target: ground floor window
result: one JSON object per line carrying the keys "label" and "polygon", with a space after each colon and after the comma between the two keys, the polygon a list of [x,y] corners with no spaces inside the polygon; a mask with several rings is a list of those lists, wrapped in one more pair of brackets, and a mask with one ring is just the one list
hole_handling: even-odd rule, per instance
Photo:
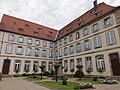
{"label": "ground floor window", "polygon": [[98,55],[95,57],[96,61],[97,71],[101,72],[105,71],[105,68],[104,57],[103,55]]}
{"label": "ground floor window", "polygon": [[42,61],[41,64],[42,65],[44,65],[45,67],[43,70],[44,71],[46,71],[46,68],[47,66],[46,61]]}
{"label": "ground floor window", "polygon": [[34,61],[33,66],[33,71],[36,72],[38,71],[39,63],[38,61]]}
{"label": "ground floor window", "polygon": [[15,60],[15,64],[14,69],[15,72],[19,72],[20,70],[21,60]]}
{"label": "ground floor window", "polygon": [[67,72],[68,70],[68,60],[65,60],[64,63],[64,72]]}
{"label": "ground floor window", "polygon": [[48,69],[48,71],[53,71],[53,62],[49,62]]}
{"label": "ground floor window", "polygon": [[73,72],[74,72],[74,59],[71,59],[70,62],[70,71]]}
{"label": "ground floor window", "polygon": [[30,70],[30,61],[25,61],[24,71],[27,72],[31,71]]}
{"label": "ground floor window", "polygon": [[92,72],[93,70],[92,64],[92,60],[91,57],[87,57],[85,58],[86,64],[86,71],[88,72]]}

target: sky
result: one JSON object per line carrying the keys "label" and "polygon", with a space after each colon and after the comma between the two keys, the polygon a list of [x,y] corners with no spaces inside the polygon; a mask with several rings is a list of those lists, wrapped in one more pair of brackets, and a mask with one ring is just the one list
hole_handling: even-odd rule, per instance
{"label": "sky", "polygon": [[[72,21],[93,7],[93,1],[95,0],[0,0],[0,21],[1,19],[3,14],[7,14],[15,17],[23,19],[36,23],[49,27],[55,29],[59,30]],[[97,3],[105,2],[107,4],[114,6],[120,6],[120,0],[96,0],[99,2]]]}

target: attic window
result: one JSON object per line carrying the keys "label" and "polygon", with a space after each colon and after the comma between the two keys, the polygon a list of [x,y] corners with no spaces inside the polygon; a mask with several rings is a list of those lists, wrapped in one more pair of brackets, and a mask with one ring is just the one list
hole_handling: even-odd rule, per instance
{"label": "attic window", "polygon": [[102,11],[95,13],[96,17],[99,17],[101,15]]}
{"label": "attic window", "polygon": [[23,28],[19,28],[19,31],[22,32],[25,30]]}
{"label": "attic window", "polygon": [[85,21],[81,21],[81,22],[77,24],[80,26],[82,26],[83,25]]}
{"label": "attic window", "polygon": [[16,25],[16,22],[12,23],[15,25]]}
{"label": "attic window", "polygon": [[25,25],[26,28],[30,28],[30,25],[26,24]]}
{"label": "attic window", "polygon": [[39,31],[42,31],[42,28],[38,28]]}
{"label": "attic window", "polygon": [[69,28],[68,30],[67,28],[67,32],[71,31],[72,29],[73,28]]}
{"label": "attic window", "polygon": [[53,34],[53,32],[49,31],[50,34]]}
{"label": "attic window", "polygon": [[34,31],[34,35],[37,36],[39,35],[39,33]]}
{"label": "attic window", "polygon": [[52,39],[52,36],[48,35],[46,36],[50,39]]}

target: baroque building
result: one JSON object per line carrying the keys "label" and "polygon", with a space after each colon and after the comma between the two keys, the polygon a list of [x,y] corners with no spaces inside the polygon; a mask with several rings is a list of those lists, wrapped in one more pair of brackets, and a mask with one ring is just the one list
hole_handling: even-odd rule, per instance
{"label": "baroque building", "polygon": [[60,63],[59,72],[65,75],[73,75],[77,69],[76,66],[77,64],[83,65],[83,72],[87,75],[111,76],[119,76],[120,74],[120,19],[120,6],[116,7],[115,7],[108,5],[107,6],[104,2],[99,4],[95,3],[94,2],[94,7],[73,21],[71,22],[60,30],[57,30],[34,23],[7,15],[4,14],[0,24],[0,72],[2,72],[2,74],[7,74],[11,75],[15,74],[15,71],[18,70],[20,75],[28,71],[29,74],[33,73],[37,69],[39,74],[41,72],[39,68],[40,65],[45,65],[45,71],[49,71],[49,72],[53,70],[53,63],[56,62]]}

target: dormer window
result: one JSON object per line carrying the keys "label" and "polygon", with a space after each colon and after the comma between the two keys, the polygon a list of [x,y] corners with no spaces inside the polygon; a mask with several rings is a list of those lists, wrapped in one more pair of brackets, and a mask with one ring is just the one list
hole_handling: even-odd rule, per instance
{"label": "dormer window", "polygon": [[20,33],[21,32],[24,32],[24,29],[23,28],[19,28]]}
{"label": "dormer window", "polygon": [[52,39],[52,36],[48,35],[47,34],[48,39]]}
{"label": "dormer window", "polygon": [[15,25],[16,25],[16,22],[12,23]]}
{"label": "dormer window", "polygon": [[30,28],[30,25],[26,24],[25,25],[26,28]]}
{"label": "dormer window", "polygon": [[53,32],[49,31],[49,34],[53,34]]}
{"label": "dormer window", "polygon": [[69,28],[68,30],[67,28],[67,32],[71,31],[72,29],[73,28]]}
{"label": "dormer window", "polygon": [[102,11],[95,13],[96,17],[99,17],[101,15]]}
{"label": "dormer window", "polygon": [[42,28],[38,28],[38,31],[42,31]]}
{"label": "dormer window", "polygon": [[37,36],[39,35],[39,33],[34,31],[34,35]]}

